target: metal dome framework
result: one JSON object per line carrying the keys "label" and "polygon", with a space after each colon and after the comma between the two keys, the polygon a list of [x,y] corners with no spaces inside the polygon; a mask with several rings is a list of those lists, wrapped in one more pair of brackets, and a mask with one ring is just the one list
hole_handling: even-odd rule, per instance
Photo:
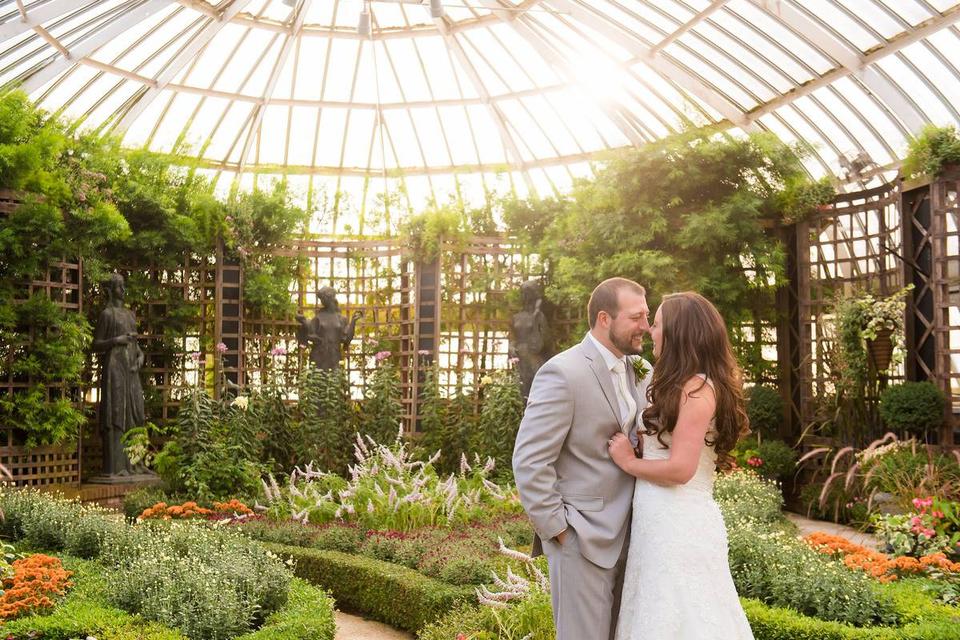
{"label": "metal dome framework", "polygon": [[353,193],[359,210],[375,208],[378,193],[401,193],[411,207],[426,197],[475,199],[505,183],[519,193],[562,191],[576,176],[589,175],[597,152],[653,141],[691,124],[745,131],[770,130],[786,141],[808,142],[815,151],[806,164],[811,174],[866,184],[892,175],[904,155],[907,141],[926,123],[960,124],[960,3],[937,0],[535,0],[433,0],[361,0],[0,0],[0,85],[19,85],[47,110],[82,119],[85,126],[122,135],[126,145],[191,156],[222,186],[236,179],[249,186],[257,176],[282,174],[311,198],[320,190]]}

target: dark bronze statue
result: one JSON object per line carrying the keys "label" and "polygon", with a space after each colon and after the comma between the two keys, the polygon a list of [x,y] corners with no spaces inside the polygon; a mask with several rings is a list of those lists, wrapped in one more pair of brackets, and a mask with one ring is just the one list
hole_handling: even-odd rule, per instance
{"label": "dark bronze statue", "polygon": [[338,368],[342,355],[342,348],[347,346],[353,339],[357,321],[363,314],[361,310],[354,311],[350,320],[340,314],[335,290],[331,287],[323,287],[318,294],[320,305],[313,318],[308,321],[303,315],[296,315],[299,325],[296,336],[301,347],[310,345],[310,359],[317,369],[333,370]]}
{"label": "dark bronze statue", "polygon": [[123,477],[144,473],[144,469],[134,469],[125,453],[121,438],[128,429],[143,425],[145,421],[144,398],[139,373],[144,361],[144,355],[137,343],[136,320],[132,311],[124,307],[125,286],[123,277],[113,273],[105,284],[108,305],[100,314],[96,327],[92,347],[94,351],[101,354],[99,414],[99,422],[103,443],[103,477]]}
{"label": "dark bronze statue", "polygon": [[521,385],[521,393],[524,398],[528,396],[533,379],[537,371],[550,358],[550,333],[546,317],[541,310],[543,296],[541,287],[538,282],[530,280],[522,283],[520,287],[523,310],[514,315],[511,322],[510,357],[516,358]]}

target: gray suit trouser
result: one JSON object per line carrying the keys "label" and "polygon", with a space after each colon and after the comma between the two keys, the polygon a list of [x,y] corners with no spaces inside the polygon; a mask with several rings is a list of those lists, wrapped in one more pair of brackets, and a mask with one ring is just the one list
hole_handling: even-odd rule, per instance
{"label": "gray suit trouser", "polygon": [[568,528],[563,546],[554,540],[543,541],[544,550],[548,558],[552,605],[557,640],[614,640],[619,611],[629,539],[625,542],[620,558],[614,567],[607,569],[594,564],[580,554],[578,537],[574,528]]}

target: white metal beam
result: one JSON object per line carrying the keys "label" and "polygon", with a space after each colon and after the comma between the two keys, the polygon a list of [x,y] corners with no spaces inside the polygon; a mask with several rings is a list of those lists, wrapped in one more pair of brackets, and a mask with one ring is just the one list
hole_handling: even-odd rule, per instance
{"label": "white metal beam", "polygon": [[157,77],[154,84],[144,92],[118,122],[117,131],[121,133],[126,131],[129,127],[170,83],[173,79],[187,64],[193,60],[233,17],[245,8],[253,0],[233,0],[233,2],[219,13],[219,17],[211,19],[190,42],[166,67]]}
{"label": "white metal beam", "polygon": [[9,20],[0,25],[0,42],[17,36],[42,24],[78,8],[81,4],[74,0],[53,0],[37,8],[28,10],[21,6],[21,18]]}
{"label": "white metal beam", "polygon": [[142,22],[157,12],[172,4],[173,0],[146,0],[134,8],[126,11],[108,25],[91,33],[83,38],[77,43],[71,43],[69,50],[69,56],[60,55],[39,69],[24,80],[21,88],[28,94],[38,89],[71,65],[76,64],[78,60],[89,56],[102,46],[125,31]]}
{"label": "white metal beam", "polygon": [[[433,18],[436,25],[441,32],[448,47],[453,53],[463,68],[469,79],[480,96],[482,101],[488,108],[500,134],[501,140],[508,155],[512,156],[513,164],[519,169],[523,164],[523,158],[515,141],[509,131],[504,114],[496,103],[491,100],[488,92],[479,75],[454,34],[450,33],[445,18]],[[526,169],[521,169],[525,181],[531,192],[536,193],[536,189]]]}
{"label": "white metal beam", "polygon": [[653,51],[606,19],[575,0],[547,0],[553,5],[567,12],[587,26],[608,38],[634,55],[636,60],[645,64],[661,74],[666,79],[671,81],[702,100],[732,123],[744,129],[751,130],[757,126],[747,119],[739,108],[713,89],[659,53]]}
{"label": "white metal beam", "polygon": [[[492,11],[503,23],[508,25],[518,36],[530,44],[543,58],[554,69],[569,83],[575,84],[576,80],[565,58],[546,44],[529,26],[518,20],[513,19],[512,12],[503,10],[503,5],[497,0],[480,0],[481,4]],[[645,142],[632,126],[628,123],[600,96],[591,96],[604,112],[633,145],[640,146]]]}
{"label": "white metal beam", "polygon": [[[871,51],[862,57],[862,68],[867,68],[872,64],[952,25],[960,20],[960,3],[936,16],[916,26],[910,31],[895,37],[887,43]],[[756,120],[780,108],[852,74],[850,69],[843,67],[828,72],[817,78],[758,107],[747,114],[750,120]]]}
{"label": "white metal beam", "polygon": [[651,52],[655,53],[661,50],[695,27],[701,22],[721,8],[730,1],[728,0],[713,0],[710,5],[698,13],[688,21],[679,27],[651,48]]}
{"label": "white metal beam", "polygon": [[303,25],[305,16],[313,0],[304,0],[295,18],[291,33],[285,40],[264,92],[263,101],[258,107],[246,139],[240,156],[239,169],[242,173],[247,163],[247,159],[253,142],[257,135],[265,112],[270,102],[281,72],[284,67],[295,42],[299,36]]}
{"label": "white metal beam", "polygon": [[824,26],[784,0],[751,0],[752,3],[783,23],[839,63],[841,67],[858,77],[866,88],[893,112],[904,124],[908,131],[915,132],[922,127],[926,119],[883,74],[878,73],[874,68],[868,68],[865,57],[842,42]]}

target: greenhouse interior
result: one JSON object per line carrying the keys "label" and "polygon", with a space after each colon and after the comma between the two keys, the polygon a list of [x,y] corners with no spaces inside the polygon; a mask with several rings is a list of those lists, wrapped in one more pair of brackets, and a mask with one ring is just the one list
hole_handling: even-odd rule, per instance
{"label": "greenhouse interior", "polygon": [[0,0],[0,622],[0,638],[108,640],[413,640],[960,640],[960,5],[952,0]]}

